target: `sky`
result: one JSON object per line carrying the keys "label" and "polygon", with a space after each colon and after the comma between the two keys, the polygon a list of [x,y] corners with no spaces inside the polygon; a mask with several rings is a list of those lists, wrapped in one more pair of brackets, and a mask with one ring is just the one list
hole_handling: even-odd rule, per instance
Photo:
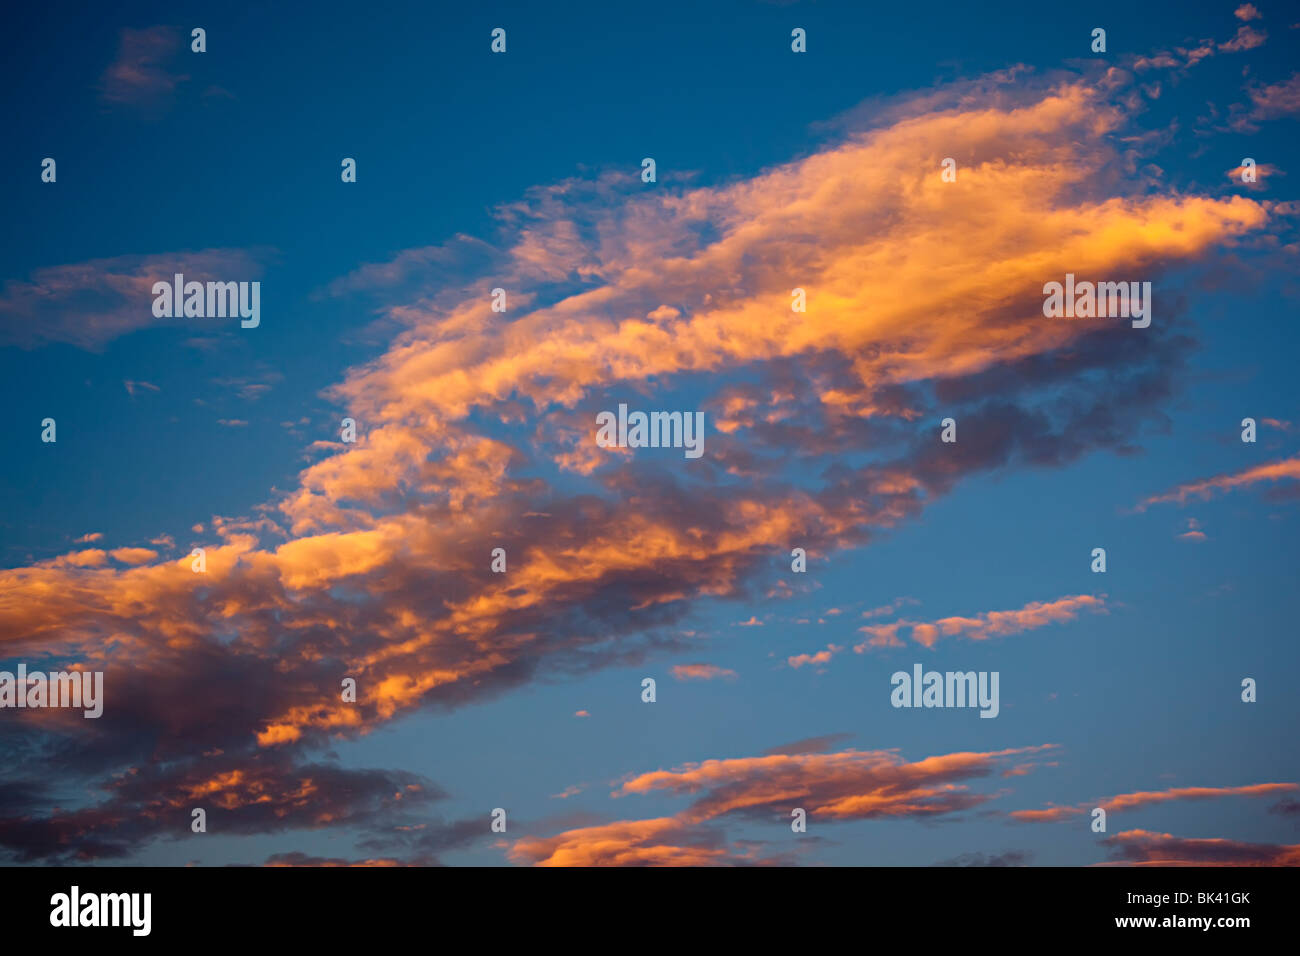
{"label": "sky", "polygon": [[[315,6],[311,13],[239,4],[46,5],[15,10],[0,59],[10,148],[0,153],[5,256],[0,285],[0,396],[7,410],[0,469],[0,671],[102,673],[104,712],[0,706],[0,863],[23,865],[1294,865],[1300,862],[1296,593],[1300,413],[1295,382],[1300,11],[1288,4],[931,5],[925,9],[842,3]],[[1045,284],[1084,281],[1150,283],[1150,324],[1047,315]],[[704,415],[703,454],[600,442],[598,415],[619,408]],[[997,673],[997,716],[969,707],[895,707],[895,673]],[[158,316],[155,282],[259,282],[257,327],[225,315]]]}

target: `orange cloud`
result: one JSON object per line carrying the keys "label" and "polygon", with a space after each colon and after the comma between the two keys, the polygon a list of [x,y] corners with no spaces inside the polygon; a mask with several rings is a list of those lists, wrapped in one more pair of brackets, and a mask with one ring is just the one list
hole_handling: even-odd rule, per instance
{"label": "orange cloud", "polygon": [[1216,493],[1248,487],[1263,482],[1300,479],[1300,455],[1256,466],[1237,473],[1227,473],[1177,486],[1171,490],[1145,499],[1138,504],[1137,510],[1142,511],[1154,504],[1175,502],[1181,505],[1194,498],[1209,499]]}
{"label": "orange cloud", "polygon": [[[988,776],[1011,755],[1036,754],[1052,748],[1053,744],[987,753],[955,753],[908,763],[889,751],[816,753],[797,745],[758,757],[709,761],[637,776],[623,783],[614,796],[663,791],[703,795],[688,809],[672,817],[624,821],[569,830],[551,837],[527,837],[516,841],[507,855],[512,861],[542,866],[640,865],[685,866],[781,863],[783,858],[758,855],[757,848],[729,845],[721,831],[705,825],[727,814],[789,818],[791,808],[804,808],[811,819],[840,820],[911,816],[932,817],[974,807],[996,796],[969,792],[961,780]],[[830,738],[807,742],[815,751]]]}
{"label": "orange cloud", "polygon": [[1141,791],[1119,795],[1073,806],[1056,806],[1038,810],[1023,810],[1013,811],[1008,814],[1009,818],[1025,822],[1055,822],[1069,817],[1088,813],[1094,807],[1103,807],[1107,812],[1128,810],[1172,801],[1213,799],[1232,796],[1259,797],[1300,790],[1300,785],[1291,783],[1268,783],[1231,787],[1189,787],[1173,788],[1162,791]]}
{"label": "orange cloud", "polygon": [[735,671],[710,664],[686,664],[682,665],[674,665],[671,670],[674,677],[679,680],[710,680],[722,678],[729,679],[734,679],[738,676]]}
{"label": "orange cloud", "polygon": [[620,822],[571,830],[550,838],[528,837],[516,841],[507,854],[512,861],[540,866],[701,866],[737,864],[751,859],[733,853],[729,848],[703,842],[692,844],[687,842],[691,837],[691,829],[674,818],[663,818]]}
{"label": "orange cloud", "polygon": [[732,812],[755,813],[804,808],[810,816],[832,820],[864,819],[885,816],[933,816],[968,809],[992,799],[992,795],[973,792],[957,781],[991,775],[1007,756],[1042,753],[1054,744],[982,753],[953,753],[908,763],[894,752],[848,750],[835,753],[778,753],[760,757],[705,761],[671,770],[641,774],[622,784],[619,795],[665,790],[676,793],[705,793],[681,817],[696,823]]}
{"label": "orange cloud", "polygon": [[930,622],[904,620],[878,625],[865,625],[857,629],[868,636],[868,640],[854,646],[854,650],[860,654],[870,648],[902,645],[899,634],[902,629],[909,629],[911,639],[925,647],[932,647],[940,638],[957,636],[972,640],[986,640],[1074,620],[1082,610],[1106,614],[1105,596],[1085,595],[1063,596],[1049,602],[1032,602],[1017,610],[985,612],[973,617],[949,617]]}
{"label": "orange cloud", "polygon": [[828,663],[833,655],[844,649],[842,646],[831,644],[825,650],[812,654],[803,654],[787,657],[788,666],[797,669],[805,665],[820,665]]}

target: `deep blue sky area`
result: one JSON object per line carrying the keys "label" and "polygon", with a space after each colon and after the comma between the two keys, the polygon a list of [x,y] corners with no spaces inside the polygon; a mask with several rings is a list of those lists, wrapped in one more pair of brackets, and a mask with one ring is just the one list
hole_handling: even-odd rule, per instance
{"label": "deep blue sky area", "polygon": [[[642,157],[655,157],[661,190],[725,187],[816,152],[899,102],[1024,64],[1027,85],[1055,74],[1097,76],[1097,62],[1228,40],[1244,22],[1229,3],[913,4],[719,2],[611,4],[21,4],[10,10],[0,54],[6,148],[0,151],[0,324],[41,321],[41,313],[13,307],[18,288],[55,266],[206,250],[248,250],[262,285],[262,326],[253,337],[227,325],[146,327],[100,342],[24,341],[12,326],[1,339],[0,569],[21,569],[77,549],[79,536],[101,532],[104,547],[140,546],[168,534],[183,554],[215,516],[248,517],[289,490],[347,411],[323,391],[386,351],[400,329],[382,317],[388,301],[366,291],[332,295],[330,285],[363,266],[463,237],[509,246],[511,226],[494,212],[544,186],[621,171],[636,178]],[[516,825],[529,834],[678,813],[695,795],[658,792],[610,797],[623,778],[703,760],[748,757],[801,739],[841,733],[834,749],[895,750],[904,758],[1059,744],[1031,774],[960,781],[1003,797],[953,816],[874,818],[811,825],[808,844],[778,820],[727,819],[725,835],[816,864],[930,865],[972,854],[1020,853],[1034,865],[1088,865],[1110,858],[1084,815],[1059,823],[1014,823],[1004,811],[1077,804],[1137,791],[1300,782],[1296,569],[1300,551],[1294,481],[1251,485],[1185,503],[1138,504],[1179,485],[1295,456],[1300,415],[1296,389],[1295,112],[1233,129],[1229,109],[1295,73],[1300,8],[1259,2],[1265,44],[1172,72],[1133,120],[1143,157],[1114,194],[1225,197],[1240,192],[1226,174],[1248,156],[1280,170],[1251,200],[1287,203],[1261,237],[1159,270],[1155,322],[1176,324],[1194,342],[1168,393],[1129,436],[1130,452],[1091,448],[1066,464],[1017,464],[978,472],[862,546],[812,556],[806,584],[784,599],[766,594],[778,579],[791,580],[786,540],[742,594],[694,601],[671,626],[683,645],[596,670],[548,672],[457,706],[426,708],[315,752],[348,768],[395,767],[433,780],[448,794],[428,812],[433,825],[509,809],[513,833],[441,851],[445,863],[502,866]],[[911,597],[899,614],[920,622],[1009,610],[1070,595],[1104,595],[1105,611],[984,641],[950,640],[854,653],[864,612]],[[1299,816],[1270,810],[1274,797],[1157,802],[1116,815],[1112,828],[1266,844],[1300,844]],[[126,863],[258,863],[277,853],[356,858],[358,832],[345,825],[194,838],[182,829],[133,849]],[[919,662],[933,669],[1001,672],[1001,715],[891,708],[888,677]],[[113,101],[103,90],[125,29],[206,29],[207,53],[190,53],[188,39],[160,63],[175,85],[142,102]],[[694,408],[714,379],[665,381],[660,408]],[[669,668],[697,661],[736,672],[731,680],[675,681]],[[70,774],[65,800],[93,805],[104,792]],[[789,667],[787,657],[848,645],[826,666]],[[1285,423],[1240,442],[1245,416]],[[816,486],[824,463],[791,466],[796,479]],[[57,419],[57,445],[39,443],[39,421]],[[508,30],[507,55],[489,53],[491,29]],[[339,183],[341,158],[357,159],[356,185]],[[808,53],[790,53],[791,28],[807,29]],[[1107,574],[1089,572],[1092,548],[1107,548]],[[658,679],[658,702],[641,703],[642,677]],[[1089,32],[1106,28],[1108,53],[1092,55]],[[57,184],[40,182],[40,161],[57,159]],[[1240,701],[1242,678],[1258,680],[1258,702]],[[0,670],[41,653],[0,653]],[[1024,391],[1010,401],[1047,403],[1051,396]]]}

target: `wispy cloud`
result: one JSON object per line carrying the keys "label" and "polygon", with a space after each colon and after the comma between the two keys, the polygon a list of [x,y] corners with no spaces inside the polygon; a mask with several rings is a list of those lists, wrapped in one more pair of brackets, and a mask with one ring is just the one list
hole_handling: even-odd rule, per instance
{"label": "wispy cloud", "polygon": [[705,663],[673,665],[671,672],[678,681],[695,680],[737,679],[736,671]]}
{"label": "wispy cloud", "polygon": [[1263,483],[1300,479],[1300,455],[1252,467],[1233,473],[1224,473],[1216,476],[1179,485],[1166,492],[1143,499],[1136,507],[1139,512],[1155,504],[1168,503],[1186,504],[1189,500],[1207,500],[1219,493],[1250,487]]}
{"label": "wispy cloud", "polygon": [[124,28],[121,32],[117,56],[104,73],[99,82],[100,95],[105,102],[142,107],[153,107],[165,104],[180,84],[188,80],[188,76],[171,72],[171,63],[182,46],[182,37],[176,28],[160,25],[142,29]]}
{"label": "wispy cloud", "polygon": [[[269,250],[208,249],[195,252],[122,256],[38,269],[26,280],[7,280],[0,291],[0,344],[31,348],[59,341],[97,352],[113,339],[147,327],[160,326],[208,328],[231,320],[200,318],[157,319],[153,313],[153,284],[159,281],[172,282],[175,273],[183,273],[188,281],[229,281],[255,279],[262,274],[262,262],[271,254]],[[128,393],[139,387],[152,387],[146,382],[127,382]]]}
{"label": "wispy cloud", "polygon": [[1020,810],[1009,812],[1008,817],[1025,822],[1053,822],[1088,813],[1093,807],[1101,807],[1108,812],[1127,810],[1174,801],[1215,799],[1235,796],[1256,797],[1270,796],[1300,790],[1300,785],[1292,783],[1268,783],[1229,787],[1181,787],[1158,791],[1140,791],[1118,795],[1072,806],[1055,806],[1037,810]]}

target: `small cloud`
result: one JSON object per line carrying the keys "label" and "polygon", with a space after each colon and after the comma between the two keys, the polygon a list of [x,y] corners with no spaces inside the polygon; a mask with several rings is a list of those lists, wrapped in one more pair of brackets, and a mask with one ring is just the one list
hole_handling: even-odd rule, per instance
{"label": "small cloud", "polygon": [[1295,115],[1300,109],[1300,72],[1296,72],[1288,79],[1278,83],[1261,87],[1249,87],[1247,91],[1251,100],[1251,107],[1233,107],[1239,113],[1231,120],[1231,124],[1236,130],[1254,131],[1258,122]]}
{"label": "small cloud", "polygon": [[1187,482],[1163,493],[1151,496],[1138,503],[1136,510],[1140,512],[1155,504],[1174,502],[1181,506],[1193,498],[1208,499],[1217,494],[1243,488],[1250,488],[1262,483],[1300,480],[1300,454],[1292,457],[1256,465],[1236,473],[1224,473],[1208,478]]}
{"label": "small cloud", "polygon": [[1284,172],[1275,165],[1260,163],[1254,167],[1255,178],[1253,182],[1243,180],[1242,177],[1245,167],[1239,166],[1226,171],[1226,176],[1235,183],[1249,188],[1258,189],[1263,187],[1266,180],[1271,178],[1285,176]]}
{"label": "small cloud", "polygon": [[255,401],[271,390],[273,385],[283,380],[283,374],[273,370],[265,370],[255,378],[245,377],[225,377],[212,379],[212,383],[220,387],[234,389],[239,398],[246,401]]}
{"label": "small cloud", "polygon": [[228,427],[245,427],[249,425],[248,421],[240,419],[219,419],[218,424]]}
{"label": "small cloud", "polygon": [[759,620],[754,616],[747,620],[747,621],[734,623],[733,626],[748,627],[759,627],[764,626],[763,622]]}
{"label": "small cloud", "polygon": [[1292,423],[1288,420],[1282,420],[1266,417],[1260,419],[1260,423],[1266,426],[1280,430],[1288,433],[1292,428]]}
{"label": "small cloud", "polygon": [[732,670],[705,663],[693,664],[674,665],[671,669],[672,674],[678,681],[693,680],[735,679],[738,675]]}
{"label": "small cloud", "polygon": [[559,793],[551,795],[550,799],[565,799],[583,791],[586,785],[574,785],[566,788]]}
{"label": "small cloud", "polygon": [[833,655],[843,650],[843,646],[829,644],[826,649],[815,654],[804,654],[787,657],[787,664],[792,668],[797,669],[805,665],[821,665],[829,663]]}
{"label": "small cloud", "polygon": [[862,617],[867,619],[895,614],[901,607],[909,605],[920,605],[920,600],[905,596],[896,599],[891,603],[869,610],[862,612]]}
{"label": "small cloud", "polygon": [[588,711],[584,709],[575,712],[573,716],[583,718],[591,716]]}
{"label": "small cloud", "polygon": [[1251,3],[1246,3],[1241,5],[1234,10],[1234,16],[1238,19],[1245,22],[1262,18],[1262,15],[1256,7]]}
{"label": "small cloud", "polygon": [[164,534],[152,539],[151,538],[149,543],[160,547],[173,548],[175,547],[175,542],[171,535]]}
{"label": "small cloud", "polygon": [[1294,817],[1300,820],[1300,801],[1287,797],[1269,808],[1269,812],[1289,817]]}
{"label": "small cloud", "polygon": [[117,58],[107,69],[99,81],[100,97],[107,102],[141,107],[158,105],[166,101],[181,82],[187,80],[189,76],[172,74],[166,67],[181,45],[179,33],[167,26],[154,26],[143,29],[124,28],[121,33]]}
{"label": "small cloud", "polygon": [[107,561],[107,553],[101,549],[89,549],[67,553],[44,563],[52,567],[60,568],[75,567],[85,568],[90,567],[103,567]]}
{"label": "small cloud", "polygon": [[159,392],[160,388],[154,384],[142,381],[124,380],[123,383],[128,394],[133,398],[138,390],[143,389]]}
{"label": "small cloud", "polygon": [[1231,40],[1217,44],[1219,49],[1228,52],[1238,52],[1253,49],[1263,45],[1267,38],[1267,34],[1248,25],[1239,26],[1236,36]]}
{"label": "small cloud", "polygon": [[104,537],[103,533],[96,532],[86,534],[76,539],[75,538],[75,543],[89,543],[97,541]]}

